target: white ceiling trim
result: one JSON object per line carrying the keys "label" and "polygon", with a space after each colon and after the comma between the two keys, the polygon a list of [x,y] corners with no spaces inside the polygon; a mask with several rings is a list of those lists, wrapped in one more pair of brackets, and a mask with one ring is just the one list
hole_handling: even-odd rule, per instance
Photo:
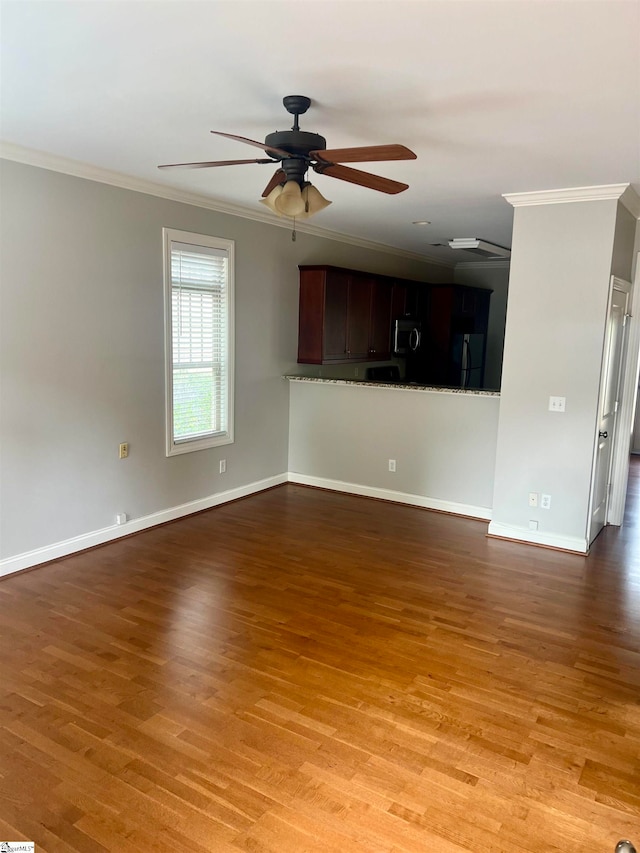
{"label": "white ceiling trim", "polygon": [[[223,202],[198,194],[184,191],[70,159],[6,142],[0,141],[0,158],[17,162],[105,184],[199,207],[225,214],[245,218],[292,231],[292,221],[281,219],[269,213]],[[295,223],[295,231],[401,257],[428,263],[441,267],[452,269],[454,265],[428,255],[412,252],[350,235],[332,231],[306,223]]]}
{"label": "white ceiling trim", "polygon": [[621,199],[624,193],[631,188],[629,183],[560,189],[552,190],[503,194],[503,198],[514,207],[577,202]]}

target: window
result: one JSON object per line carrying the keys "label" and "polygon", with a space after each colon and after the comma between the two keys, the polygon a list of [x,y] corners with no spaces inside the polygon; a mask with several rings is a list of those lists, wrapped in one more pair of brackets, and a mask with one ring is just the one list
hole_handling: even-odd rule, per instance
{"label": "window", "polygon": [[164,228],[163,232],[164,248],[167,442],[167,456],[233,442],[233,241]]}

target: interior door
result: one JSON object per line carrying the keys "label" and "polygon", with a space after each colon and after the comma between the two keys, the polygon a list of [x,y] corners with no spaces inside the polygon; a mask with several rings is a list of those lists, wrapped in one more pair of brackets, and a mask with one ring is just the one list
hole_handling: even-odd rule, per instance
{"label": "interior door", "polygon": [[629,299],[629,284],[613,277],[611,285],[603,359],[600,390],[598,432],[593,471],[588,538],[590,544],[606,524],[610,487],[610,479],[621,379],[621,371],[623,356],[625,324]]}

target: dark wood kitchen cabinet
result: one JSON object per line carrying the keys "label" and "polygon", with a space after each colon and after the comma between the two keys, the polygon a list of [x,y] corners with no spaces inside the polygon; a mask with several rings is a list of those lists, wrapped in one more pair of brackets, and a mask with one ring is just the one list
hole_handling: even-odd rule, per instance
{"label": "dark wood kitchen cabinet", "polygon": [[318,364],[357,361],[386,360],[390,358],[391,347],[392,291],[393,280],[387,277],[329,266],[300,266],[298,362]]}
{"label": "dark wood kitchen cabinet", "polygon": [[351,274],[348,283],[346,336],[346,351],[350,360],[362,360],[368,358],[369,346],[371,299],[371,282],[365,278],[356,274]]}
{"label": "dark wood kitchen cabinet", "polygon": [[392,290],[392,283],[386,279],[374,279],[370,283],[370,308],[368,346],[368,356],[373,359],[380,360],[389,359],[391,355]]}

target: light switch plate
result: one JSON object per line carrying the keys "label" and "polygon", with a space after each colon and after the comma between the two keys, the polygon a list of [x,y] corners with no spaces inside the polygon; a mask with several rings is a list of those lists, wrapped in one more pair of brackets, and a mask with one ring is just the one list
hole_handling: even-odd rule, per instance
{"label": "light switch plate", "polygon": [[549,396],[549,411],[556,412],[565,412],[566,406],[566,398],[558,396]]}

